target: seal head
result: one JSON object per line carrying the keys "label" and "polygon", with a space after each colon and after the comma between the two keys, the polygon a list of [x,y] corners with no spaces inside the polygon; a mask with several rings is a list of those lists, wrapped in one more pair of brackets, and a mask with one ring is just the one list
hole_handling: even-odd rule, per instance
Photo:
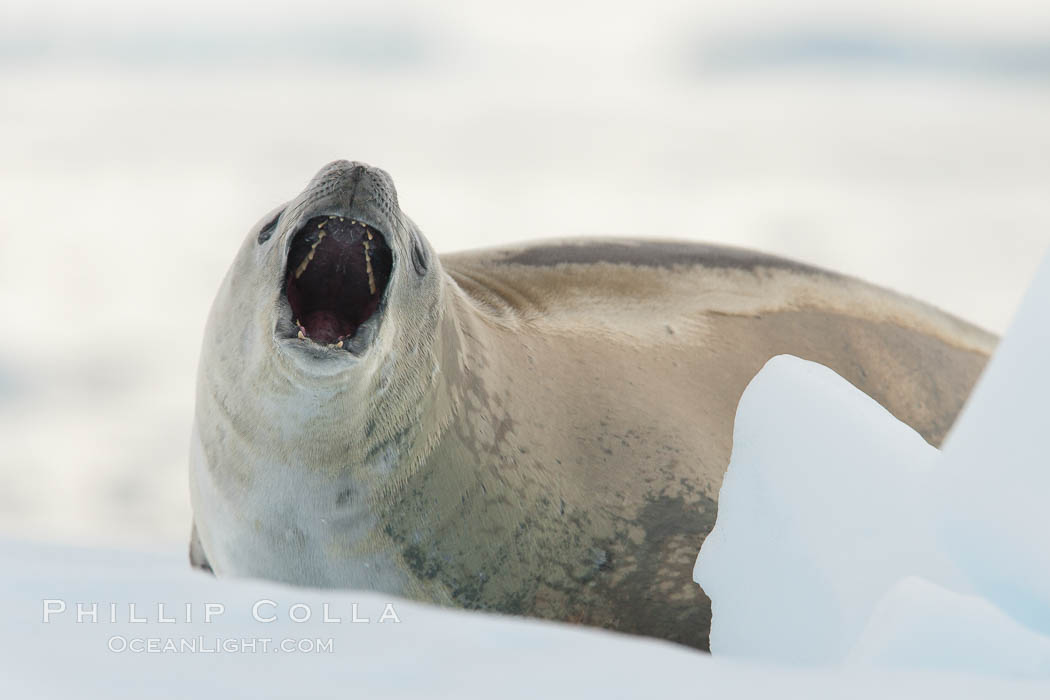
{"label": "seal head", "polygon": [[357,162],[336,161],[321,169],[304,191],[258,230],[257,244],[270,249],[271,262],[280,262],[280,271],[269,270],[280,291],[273,334],[282,350],[294,357],[346,363],[360,357],[373,346],[385,318],[389,297],[398,295],[391,287],[418,286],[432,256],[416,226],[401,212],[392,180],[386,172]]}

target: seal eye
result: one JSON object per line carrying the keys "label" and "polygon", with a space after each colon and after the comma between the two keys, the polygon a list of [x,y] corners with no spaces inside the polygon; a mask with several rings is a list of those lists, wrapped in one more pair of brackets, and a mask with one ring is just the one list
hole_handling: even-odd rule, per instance
{"label": "seal eye", "polygon": [[422,276],[426,273],[428,266],[428,256],[421,242],[417,236],[413,234],[411,255],[412,263],[417,275]]}
{"label": "seal eye", "polygon": [[260,229],[258,236],[258,244],[262,244],[269,240],[275,230],[281,215],[282,215],[284,211],[283,209],[275,215],[271,220]]}

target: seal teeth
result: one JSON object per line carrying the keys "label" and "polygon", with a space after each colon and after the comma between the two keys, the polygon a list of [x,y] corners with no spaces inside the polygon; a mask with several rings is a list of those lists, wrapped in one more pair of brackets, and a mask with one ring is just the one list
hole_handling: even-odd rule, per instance
{"label": "seal teeth", "polygon": [[[370,255],[369,240],[363,241],[366,264],[366,269],[368,277],[370,293],[375,295],[376,291],[376,286],[371,259]],[[371,239],[371,234],[368,235],[369,239]]]}
{"label": "seal teeth", "polygon": [[298,332],[298,338],[304,340],[306,339],[306,337],[303,330],[301,328]]}
{"label": "seal teeth", "polygon": [[[298,280],[305,271],[312,260],[315,254],[317,247],[324,238],[327,232],[323,230],[319,231],[317,241],[313,243],[306,257],[297,268],[294,274],[295,278]],[[318,227],[320,229],[324,222]]]}

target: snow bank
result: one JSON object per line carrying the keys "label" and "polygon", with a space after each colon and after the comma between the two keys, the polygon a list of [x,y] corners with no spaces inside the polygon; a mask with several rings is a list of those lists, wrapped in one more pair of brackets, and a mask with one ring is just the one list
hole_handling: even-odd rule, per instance
{"label": "snow bank", "polygon": [[705,543],[694,574],[712,600],[714,621],[710,638],[712,652],[791,662],[828,663],[843,660],[882,594],[906,572],[939,579],[952,575],[952,565],[937,553],[933,530],[920,514],[925,483],[937,455],[912,429],[894,419],[879,405],[823,366],[784,356],[772,359],[744,393],[738,409],[731,465],[722,486],[717,524]]}
{"label": "snow bank", "polygon": [[941,541],[980,592],[1012,615],[1045,634],[1050,634],[1050,507],[1050,458],[1047,453],[1047,430],[1050,426],[1047,398],[1050,390],[1050,256],[1043,263],[1012,324],[945,443],[942,484],[934,496]]}
{"label": "snow bank", "polygon": [[[666,643],[573,626],[437,608],[370,593],[315,591],[256,581],[219,580],[188,570],[183,557],[0,542],[0,611],[5,631],[0,637],[0,685],[6,698],[215,698],[268,697],[459,698],[611,697],[826,698],[921,698],[1046,697],[1048,685],[923,673],[885,673],[859,668],[843,671],[769,667],[714,657]],[[307,641],[313,650],[290,652],[261,647],[261,639]],[[164,651],[163,640],[203,644],[203,651]],[[77,623],[76,603],[98,604],[96,622],[87,614]],[[390,604],[400,622],[379,620]],[[204,621],[208,605],[224,607],[209,622]],[[135,651],[152,640],[157,639],[156,651]],[[331,652],[315,644],[331,638]],[[225,640],[234,640],[236,648],[224,650]],[[312,615],[307,622],[293,622],[308,612]],[[117,622],[109,622],[113,602]]]}
{"label": "snow bank", "polygon": [[825,367],[787,356],[773,358],[748,386],[738,406],[732,460],[721,491],[717,524],[703,545],[693,576],[713,600],[712,652],[782,662],[814,664],[848,663],[912,669],[936,669],[1050,679],[1050,511],[1044,504],[1050,489],[1050,465],[1044,454],[1045,398],[1050,392],[1050,259],[1044,262],[1012,326],[951,433],[941,454],[863,393]]}
{"label": "snow bank", "polygon": [[847,659],[853,663],[908,669],[930,668],[1019,677],[1046,678],[1050,671],[1050,640],[1021,625],[983,598],[958,593],[916,577],[905,577],[895,584],[874,609],[866,629]]}

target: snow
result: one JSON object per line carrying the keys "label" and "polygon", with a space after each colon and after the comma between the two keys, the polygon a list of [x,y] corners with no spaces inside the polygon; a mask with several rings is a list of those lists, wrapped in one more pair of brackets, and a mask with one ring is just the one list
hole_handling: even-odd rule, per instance
{"label": "snow", "polygon": [[830,663],[841,661],[863,629],[873,606],[904,571],[933,576],[952,570],[950,562],[937,556],[933,531],[921,516],[923,484],[938,454],[909,427],[892,418],[881,406],[821,365],[783,356],[772,359],[746,389],[737,411],[732,460],[720,492],[717,524],[705,543],[694,574],[712,600],[714,621],[711,636],[712,652],[789,662]]}
{"label": "snow", "polygon": [[1050,256],[1043,263],[1015,319],[947,439],[942,454],[856,388],[825,367],[788,356],[774,357],[747,386],[736,415],[733,456],[720,493],[718,518],[697,559],[694,576],[712,599],[711,649],[717,655],[822,666],[857,665],[888,668],[931,669],[1050,680],[1050,509],[1044,507],[1050,481],[1044,449],[1045,399],[1050,390]]}
{"label": "snow", "polygon": [[944,445],[944,478],[936,496],[940,539],[980,593],[1042,633],[1050,636],[1050,508],[1046,507],[1050,489],[1050,465],[1045,444],[1048,418],[1046,397],[1050,395],[1050,257],[1044,261],[1011,326]]}
{"label": "snow", "polygon": [[[263,581],[219,580],[188,570],[182,557],[138,552],[63,547],[34,543],[0,542],[0,618],[5,622],[0,638],[0,681],[5,697],[46,698],[193,698],[201,700],[247,697],[520,698],[551,697],[598,698],[638,697],[829,698],[1044,698],[1047,684],[965,677],[951,674],[877,671],[860,667],[837,672],[762,665],[714,657],[668,643],[575,626],[438,608],[371,593],[306,590]],[[295,652],[251,650],[231,652],[223,640],[329,640],[332,651]],[[204,648],[228,651],[136,652],[129,649],[150,639],[197,643],[203,638]],[[98,622],[76,618],[76,603],[98,603]],[[389,603],[401,621],[377,621]],[[225,607],[205,623],[205,605]],[[259,618],[277,620],[263,623],[252,616],[252,608],[261,601]],[[290,617],[303,618],[305,608],[311,611],[311,620],[297,624]],[[67,610],[50,614],[44,623],[45,608],[55,610],[64,602]],[[109,622],[109,603],[116,603],[116,623]],[[130,622],[129,603],[136,603],[134,617],[147,622]],[[358,619],[369,618],[369,623],[350,622],[355,603]],[[191,622],[184,621],[186,603],[191,604]],[[323,620],[326,603],[330,619],[341,618],[339,623]]]}
{"label": "snow", "polygon": [[1050,674],[1050,639],[1033,631],[1011,618],[987,600],[977,596],[961,594],[918,577],[906,576],[896,583],[871,612],[869,623],[846,661],[851,664],[915,670],[926,669],[951,670],[1019,678],[1047,678]]}

